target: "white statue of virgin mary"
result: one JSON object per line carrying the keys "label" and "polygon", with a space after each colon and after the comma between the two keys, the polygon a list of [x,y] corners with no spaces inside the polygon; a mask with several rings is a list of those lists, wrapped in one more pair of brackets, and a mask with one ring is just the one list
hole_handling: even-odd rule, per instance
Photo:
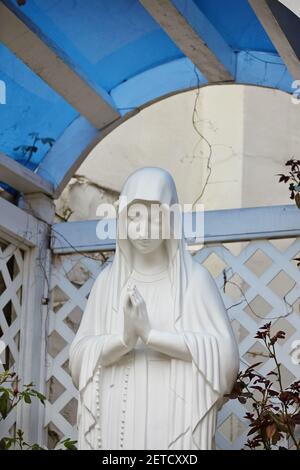
{"label": "white statue of virgin mary", "polygon": [[[151,217],[150,205],[159,205],[167,216],[169,208],[178,202],[174,181],[168,172],[159,168],[142,168],[129,176],[123,188],[120,199],[115,259],[100,272],[91,290],[79,329],[70,347],[70,368],[74,384],[79,389],[78,420],[78,449],[153,449],[184,450],[213,448],[217,411],[223,404],[225,394],[231,391],[238,371],[239,359],[237,346],[222,298],[213,278],[207,269],[195,261],[187,250],[184,237],[176,238],[169,221],[170,238],[163,238],[161,217]],[[149,227],[158,228],[160,236],[151,239]],[[146,211],[136,210],[138,205],[146,206]],[[133,229],[137,236],[130,235],[129,225]],[[125,232],[127,237],[119,236]]]}

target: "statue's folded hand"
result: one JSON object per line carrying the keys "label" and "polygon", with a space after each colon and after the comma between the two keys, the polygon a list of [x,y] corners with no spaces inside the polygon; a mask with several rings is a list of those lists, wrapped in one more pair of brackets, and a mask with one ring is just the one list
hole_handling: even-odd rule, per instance
{"label": "statue's folded hand", "polygon": [[146,304],[142,296],[136,287],[135,287],[129,291],[129,295],[133,306],[132,315],[134,325],[137,335],[141,337],[141,338],[146,344],[151,329]]}
{"label": "statue's folded hand", "polygon": [[148,315],[146,304],[142,296],[136,287],[129,290],[129,295],[133,308],[130,313],[137,335],[141,337],[146,346],[150,348],[163,353],[171,357],[177,358],[182,360],[192,362],[192,357],[184,339],[184,335],[177,332],[160,331],[151,328]]}
{"label": "statue's folded hand", "polygon": [[124,317],[124,324],[122,340],[131,350],[135,347],[138,337],[138,335],[135,328],[134,321],[133,304],[132,306],[130,295],[128,290],[125,297],[123,307]]}

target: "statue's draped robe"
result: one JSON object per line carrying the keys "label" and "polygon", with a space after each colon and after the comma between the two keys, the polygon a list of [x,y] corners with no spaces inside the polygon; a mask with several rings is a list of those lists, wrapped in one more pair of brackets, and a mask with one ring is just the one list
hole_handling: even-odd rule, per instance
{"label": "statue's draped robe", "polygon": [[[216,412],[223,402],[223,395],[231,391],[238,369],[238,356],[237,347],[221,295],[212,276],[206,268],[192,260],[188,285],[185,293],[180,316],[176,318],[170,280],[165,276],[161,279],[154,279],[148,286],[135,276],[135,281],[146,302],[151,327],[158,330],[174,332],[183,336],[192,358],[191,362],[180,360],[149,349],[140,340],[131,352],[122,341],[124,315],[122,309],[127,282],[121,290],[118,310],[114,308],[109,296],[110,288],[113,284],[113,264],[106,267],[98,276],[91,291],[80,327],[70,349],[70,368],[73,380],[80,393],[78,413],[79,449],[96,449],[100,447],[106,449],[210,449],[213,444],[216,422]],[[116,363],[101,367],[101,358],[109,342],[119,343],[119,350],[127,352]]]}

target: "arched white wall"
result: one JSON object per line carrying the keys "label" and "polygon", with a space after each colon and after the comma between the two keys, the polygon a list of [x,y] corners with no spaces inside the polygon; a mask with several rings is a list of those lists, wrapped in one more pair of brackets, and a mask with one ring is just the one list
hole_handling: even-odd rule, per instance
{"label": "arched white wall", "polygon": [[[63,194],[58,206],[72,206],[72,201],[76,199],[76,206],[70,208],[75,211],[69,220],[85,218],[95,218],[95,206],[105,198],[103,187],[118,192],[129,173],[142,166],[154,165],[168,169],[175,178],[181,203],[193,203],[201,193],[207,177],[207,161],[211,150],[210,164],[212,171],[205,191],[201,200],[206,210],[265,205],[287,204],[291,202],[286,186],[279,183],[276,174],[285,171],[284,164],[287,159],[299,156],[300,106],[292,103],[291,96],[281,91],[254,86],[234,85],[215,85],[181,93],[158,102],[146,108],[116,129],[102,140],[91,152],[77,172],[82,178],[78,181],[73,179]],[[84,197],[79,197],[84,187]]]}

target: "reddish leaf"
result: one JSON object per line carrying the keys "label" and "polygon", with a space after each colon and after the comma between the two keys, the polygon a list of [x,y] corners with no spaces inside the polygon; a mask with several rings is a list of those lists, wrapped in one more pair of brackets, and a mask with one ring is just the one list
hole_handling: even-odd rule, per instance
{"label": "reddish leaf", "polygon": [[256,426],[251,429],[250,430],[247,435],[249,436],[257,432],[258,430],[259,432],[259,427]]}
{"label": "reddish leaf", "polygon": [[292,422],[297,425],[300,425],[300,413],[295,414],[297,415],[292,416]]}
{"label": "reddish leaf", "polygon": [[276,377],[278,374],[278,373],[274,371],[272,371],[268,373],[267,376],[275,375]]}
{"label": "reddish leaf", "polygon": [[258,329],[261,330],[269,330],[271,326],[271,322],[269,322],[267,323]]}
{"label": "reddish leaf", "polygon": [[272,389],[268,389],[268,391],[269,395],[273,397],[273,396],[277,396],[279,395],[279,391],[278,393],[277,391]]}
{"label": "reddish leaf", "polygon": [[276,424],[274,423],[272,423],[266,427],[266,434],[268,439],[272,439],[272,438],[276,432],[277,430]]}
{"label": "reddish leaf", "polygon": [[238,399],[238,401],[242,404],[246,404],[247,401],[245,397],[243,397],[239,396]]}
{"label": "reddish leaf", "polygon": [[256,363],[248,367],[245,371],[245,372],[250,371],[262,364],[262,362],[257,362],[259,363]]}

